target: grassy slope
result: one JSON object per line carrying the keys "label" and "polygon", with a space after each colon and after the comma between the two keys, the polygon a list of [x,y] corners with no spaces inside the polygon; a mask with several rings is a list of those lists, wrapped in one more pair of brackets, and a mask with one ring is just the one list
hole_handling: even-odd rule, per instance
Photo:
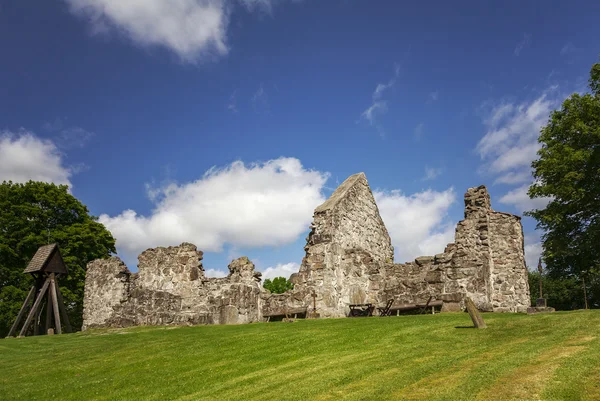
{"label": "grassy slope", "polygon": [[455,327],[472,325],[465,313],[381,318],[330,319],[231,326],[215,326],[154,328],[142,327],[124,330],[96,331],[58,336],[0,340],[0,399],[123,400],[267,399],[328,400],[346,399],[501,400],[513,399],[600,400],[600,311],[577,311],[533,316],[509,314],[484,314],[488,329],[480,330]]}

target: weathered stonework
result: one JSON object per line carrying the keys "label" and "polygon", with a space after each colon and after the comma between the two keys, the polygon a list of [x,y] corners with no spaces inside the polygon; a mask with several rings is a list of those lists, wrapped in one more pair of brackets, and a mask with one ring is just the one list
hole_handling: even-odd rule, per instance
{"label": "weathered stonework", "polygon": [[84,300],[84,329],[94,327],[123,327],[135,325],[202,324],[231,324],[255,322],[262,319],[262,309],[260,273],[254,271],[254,266],[246,256],[233,261],[229,266],[230,274],[224,278],[206,278],[201,262],[203,254],[192,244],[185,243],[175,247],[148,249],[139,256],[138,273],[132,275],[116,256],[107,260],[97,260],[88,264]]}
{"label": "weathered stonework", "polygon": [[350,304],[370,303],[381,305],[394,298],[394,305],[424,303],[431,297],[443,301],[442,312],[463,310],[465,297],[470,297],[479,310],[501,312],[525,312],[529,304],[529,289],[525,264],[522,226],[518,216],[492,211],[489,193],[484,186],[469,189],[465,195],[465,219],[458,223],[454,240],[441,254],[420,257],[411,262],[400,264],[393,263],[394,249],[365,176],[360,173],[348,178],[325,203],[316,208],[300,270],[291,277],[295,289],[282,294],[271,294],[260,285],[260,275],[246,256],[235,260],[229,266],[230,272],[227,278],[206,278],[201,262],[203,254],[193,244],[184,243],[177,247],[148,249],[139,256],[138,273],[132,275],[118,257],[88,263],[84,303],[84,328],[139,325],[244,323],[260,321],[266,316],[312,310],[314,301],[320,317],[340,317],[347,316]]}

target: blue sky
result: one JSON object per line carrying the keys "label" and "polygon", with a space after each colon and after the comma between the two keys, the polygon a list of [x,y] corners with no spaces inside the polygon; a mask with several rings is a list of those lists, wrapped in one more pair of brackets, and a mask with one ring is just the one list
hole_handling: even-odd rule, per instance
{"label": "blue sky", "polygon": [[[396,262],[443,251],[463,213],[462,196],[468,187],[487,184],[496,210],[518,213],[545,202],[528,200],[523,192],[531,181],[529,165],[537,149],[536,134],[551,112],[569,93],[585,91],[589,68],[600,56],[600,3],[594,1],[544,2],[439,2],[412,4],[394,1],[158,0],[116,2],[109,0],[6,0],[0,3],[0,180],[23,181],[33,179],[71,184],[73,193],[115,234],[120,257],[135,271],[136,255],[143,249],[189,241],[206,251],[204,265],[211,275],[224,270],[232,258],[247,254],[266,275],[289,274],[300,264],[313,209],[349,175],[364,170],[375,194],[396,250]],[[528,263],[538,258],[540,246],[534,223],[524,218]]]}

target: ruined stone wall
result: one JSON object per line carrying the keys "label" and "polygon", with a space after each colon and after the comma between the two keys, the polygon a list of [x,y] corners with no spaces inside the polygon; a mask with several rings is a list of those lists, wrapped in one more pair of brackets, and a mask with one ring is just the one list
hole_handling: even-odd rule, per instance
{"label": "ruined stone wall", "polygon": [[115,256],[105,260],[94,260],[88,264],[85,283],[83,318],[83,330],[92,327],[101,327],[113,314],[114,308],[119,307],[122,303],[127,301],[130,288],[130,272],[120,258]]}
{"label": "ruined stone wall", "polygon": [[263,290],[260,284],[260,273],[254,271],[254,265],[245,257],[235,260],[229,265],[230,273],[226,278],[205,278],[202,262],[202,252],[197,250],[194,244],[184,243],[176,247],[148,249],[139,256],[138,273],[132,275],[118,258],[94,261],[88,264],[84,302],[84,328],[97,327],[123,327],[136,325],[203,324],[230,324],[256,322],[262,320],[262,301],[260,295]]}
{"label": "ruined stone wall", "polygon": [[530,305],[530,295],[524,251],[524,237],[519,217],[503,213],[495,212],[490,215],[489,223],[490,247],[491,254],[490,261],[490,277],[491,301],[494,311],[503,312],[525,312]]}
{"label": "ruined stone wall", "polygon": [[[347,314],[349,304],[357,303],[374,302],[378,296],[380,283],[369,278],[375,274],[381,264],[393,262],[393,249],[389,235],[381,218],[374,198],[364,174],[360,173],[348,178],[331,196],[327,201],[315,209],[314,218],[305,248],[306,254],[302,262],[299,273],[294,277],[295,288],[290,294],[290,299],[301,299],[307,306],[312,303],[311,293],[316,292],[317,309],[323,317],[341,317]],[[267,297],[266,302],[269,308],[272,302]]]}
{"label": "ruined stone wall", "polygon": [[481,311],[524,312],[529,302],[529,292],[525,265],[522,229],[519,216],[492,211],[490,195],[484,186],[469,188],[465,194],[465,217],[456,227],[454,243],[448,244],[443,253],[432,256],[424,256],[403,264],[391,263],[394,252],[363,173],[348,178],[324,204],[316,208],[311,233],[307,239],[306,254],[298,274],[293,276],[294,290],[276,297],[265,295],[265,310],[268,314],[287,305],[296,307],[301,304],[310,305],[309,292],[317,292],[317,308],[322,315],[328,317],[345,316],[348,311],[348,304],[359,303],[383,304],[393,298],[395,305],[424,303],[431,297],[444,301],[443,311],[460,311],[465,296],[470,296]]}
{"label": "ruined stone wall", "polygon": [[244,256],[229,264],[230,274],[225,278],[206,278],[201,262],[203,254],[192,244],[184,243],[177,247],[148,249],[139,256],[139,272],[132,275],[118,257],[88,263],[84,303],[84,328],[113,326],[214,323],[219,324],[257,322],[265,315],[280,315],[292,310],[312,310],[314,293],[317,310],[321,317],[342,317],[348,314],[350,304],[370,303],[380,305],[393,298],[395,305],[425,303],[430,297],[444,301],[442,311],[460,311],[465,296],[470,296],[480,310],[502,312],[524,312],[529,304],[528,278],[525,264],[522,226],[518,216],[492,211],[490,196],[484,186],[469,188],[465,195],[465,217],[456,227],[455,240],[437,255],[420,257],[411,262],[400,264],[393,262],[393,247],[364,173],[359,173],[348,178],[325,203],[316,208],[299,272],[292,275],[294,289],[283,294],[271,294],[261,287],[260,276],[251,261]]}

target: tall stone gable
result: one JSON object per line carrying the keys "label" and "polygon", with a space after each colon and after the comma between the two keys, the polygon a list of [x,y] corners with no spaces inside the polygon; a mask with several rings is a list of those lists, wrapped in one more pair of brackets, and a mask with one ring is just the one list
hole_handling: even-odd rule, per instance
{"label": "tall stone gable", "polygon": [[317,308],[323,317],[341,317],[347,314],[349,304],[376,302],[376,295],[370,285],[370,273],[364,269],[373,264],[393,262],[394,252],[388,232],[380,216],[378,208],[364,173],[358,173],[345,180],[335,191],[328,200],[315,209],[313,220],[305,248],[306,254],[302,262],[299,272],[293,279],[297,291],[311,289],[316,293]]}

